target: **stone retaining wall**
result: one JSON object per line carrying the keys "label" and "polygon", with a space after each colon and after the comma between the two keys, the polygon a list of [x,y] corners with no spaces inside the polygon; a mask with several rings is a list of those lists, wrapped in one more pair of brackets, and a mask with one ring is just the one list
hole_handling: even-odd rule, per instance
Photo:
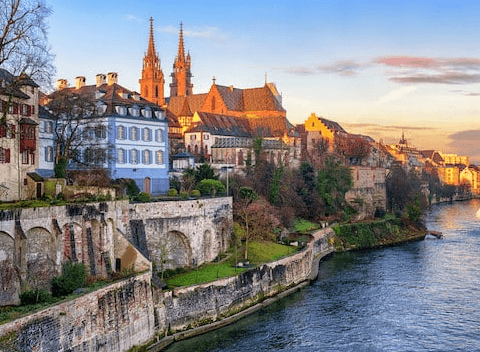
{"label": "stone retaining wall", "polygon": [[34,351],[38,352],[65,351],[71,352],[125,351],[133,346],[142,344],[152,339],[156,331],[154,320],[154,308],[151,287],[151,273],[147,272],[80,297],[74,300],[61,303],[50,308],[0,326],[0,351]]}

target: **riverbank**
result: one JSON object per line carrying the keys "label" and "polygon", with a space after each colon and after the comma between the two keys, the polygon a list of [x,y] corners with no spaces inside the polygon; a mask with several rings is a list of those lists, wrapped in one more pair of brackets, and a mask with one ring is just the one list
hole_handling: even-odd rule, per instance
{"label": "riverbank", "polygon": [[420,223],[414,223],[406,220],[395,218],[376,221],[337,225],[332,228],[335,232],[334,243],[335,252],[340,252],[383,247],[396,245],[407,242],[421,240],[425,238],[427,229]]}

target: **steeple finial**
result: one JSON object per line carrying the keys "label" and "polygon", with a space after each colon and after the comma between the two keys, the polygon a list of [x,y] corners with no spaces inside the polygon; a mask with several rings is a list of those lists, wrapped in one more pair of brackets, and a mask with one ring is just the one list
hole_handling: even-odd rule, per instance
{"label": "steeple finial", "polygon": [[178,60],[185,61],[184,45],[183,36],[183,24],[184,23],[180,22],[180,27],[179,40],[178,57],[177,55]]}
{"label": "steeple finial", "polygon": [[150,30],[149,43],[148,47],[147,56],[155,56],[155,49],[153,33],[153,17],[150,17]]}
{"label": "steeple finial", "polygon": [[212,81],[213,81],[213,85],[217,84],[216,83],[216,79],[215,76],[213,76]]}

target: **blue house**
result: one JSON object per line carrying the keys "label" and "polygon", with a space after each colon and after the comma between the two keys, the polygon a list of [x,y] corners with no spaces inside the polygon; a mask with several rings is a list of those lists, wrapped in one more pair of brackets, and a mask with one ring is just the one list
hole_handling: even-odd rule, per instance
{"label": "blue house", "polygon": [[[165,116],[165,111],[159,106],[144,99],[137,93],[129,90],[117,84],[117,74],[113,73],[103,74],[96,75],[96,85],[85,85],[85,77],[76,77],[75,87],[68,87],[67,81],[63,79],[57,81],[57,91],[47,96],[46,107],[61,94],[74,94],[94,103],[95,111],[91,116],[75,121],[78,136],[75,147],[75,158],[71,158],[68,168],[73,169],[81,169],[90,168],[94,163],[96,168],[107,170],[109,177],[113,179],[127,178],[134,180],[141,191],[151,194],[157,194],[166,193],[169,188],[168,137],[168,122]],[[56,123],[57,128],[62,126],[61,117]]]}

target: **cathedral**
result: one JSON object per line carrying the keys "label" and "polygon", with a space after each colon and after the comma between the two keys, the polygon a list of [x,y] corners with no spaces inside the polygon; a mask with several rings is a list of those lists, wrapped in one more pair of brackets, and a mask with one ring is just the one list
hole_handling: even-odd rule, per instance
{"label": "cathedral", "polygon": [[[174,60],[170,86],[170,97],[165,97],[164,90],[165,80],[158,55],[155,51],[153,24],[153,19],[150,19],[150,31],[147,51],[143,60],[143,65],[140,82],[140,89],[142,97],[165,108],[169,124],[169,137],[171,154],[180,151],[182,146],[187,150],[189,142],[185,137],[190,131],[205,127],[213,130],[218,129],[219,123],[231,132],[240,123],[248,127],[250,137],[260,136],[266,139],[275,139],[283,141],[287,145],[296,145],[298,136],[294,126],[286,119],[286,112],[282,105],[282,98],[273,83],[266,83],[261,87],[242,89],[232,86],[217,85],[215,77],[208,93],[193,94],[190,52],[185,55],[184,35],[182,22],[180,26],[177,55]],[[203,145],[195,149],[205,157],[209,157],[208,148]],[[234,138],[231,133],[225,137]]]}

